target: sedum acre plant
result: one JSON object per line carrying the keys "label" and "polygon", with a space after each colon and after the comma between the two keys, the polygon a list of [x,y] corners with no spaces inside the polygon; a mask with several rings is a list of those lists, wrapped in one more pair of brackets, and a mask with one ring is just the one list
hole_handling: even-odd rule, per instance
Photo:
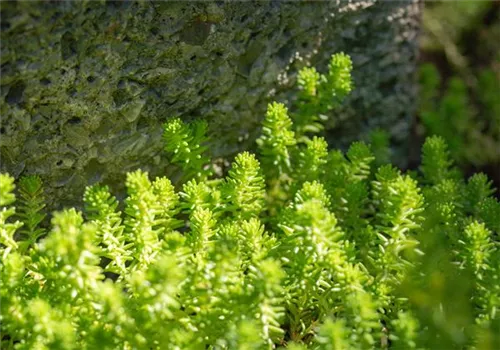
{"label": "sedum acre plant", "polygon": [[183,171],[182,182],[174,186],[165,176],[151,180],[141,169],[126,175],[127,198],[120,202],[103,185],[92,185],[84,192],[84,212],[70,209],[52,214],[50,228],[45,223],[43,193],[40,178],[32,176],[20,180],[16,191],[13,177],[0,174],[1,337],[3,349],[271,349],[500,349],[500,251],[498,245],[500,205],[486,176],[478,174],[465,181],[453,166],[446,143],[438,136],[428,138],[422,149],[423,162],[418,172],[405,173],[388,164],[387,136],[378,130],[373,136],[373,145],[357,141],[345,152],[328,150],[326,140],[316,135],[321,129],[325,113],[339,103],[352,87],[350,58],[343,54],[333,55],[328,74],[322,75],[309,68],[299,72],[300,99],[290,112],[284,104],[271,103],[263,121],[257,156],[246,151],[236,156],[226,177],[216,177],[204,145],[206,124],[199,122],[188,124],[173,118],[165,124],[165,150]]}
{"label": "sedum acre plant", "polygon": [[497,94],[500,89],[500,77],[493,70],[485,69],[478,72],[475,84],[472,89],[467,85],[465,80],[458,77],[453,77],[449,79],[443,93],[440,93],[442,83],[439,73],[436,67],[430,64],[426,64],[421,67],[420,78],[421,99],[420,104],[420,120],[426,135],[438,135],[444,138],[448,145],[453,159],[462,167],[466,165],[483,166],[490,164],[494,167],[500,166],[500,101]]}

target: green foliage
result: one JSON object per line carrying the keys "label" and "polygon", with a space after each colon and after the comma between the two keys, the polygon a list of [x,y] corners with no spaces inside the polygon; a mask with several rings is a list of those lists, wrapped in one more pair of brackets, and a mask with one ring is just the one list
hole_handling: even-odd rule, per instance
{"label": "green foliage", "polygon": [[262,162],[266,173],[274,177],[278,177],[283,174],[290,171],[291,165],[291,148],[296,145],[295,133],[292,129],[292,121],[288,115],[288,111],[284,104],[275,102],[268,105],[268,107],[265,118],[262,125],[262,135],[257,141],[262,153]]}
{"label": "green foliage", "polygon": [[450,157],[447,145],[442,137],[434,137],[427,138],[422,150],[422,160],[421,171],[425,179],[428,183],[436,185],[445,180],[451,177],[453,162]]}
{"label": "green foliage", "polygon": [[306,148],[301,148],[296,158],[297,158],[296,164],[294,164],[295,175],[294,176],[297,181],[297,185],[300,185],[307,181],[313,181],[323,176],[325,171],[325,166],[327,162],[328,152],[328,144],[324,138],[314,136],[313,138],[306,141]]}
{"label": "green foliage", "polygon": [[265,191],[265,182],[260,170],[260,166],[259,162],[254,155],[247,152],[244,152],[237,155],[227,178],[227,185],[224,192],[225,198],[232,204],[226,209],[233,213],[240,213],[242,218],[257,216],[261,213],[264,207]]}
{"label": "green foliage", "polygon": [[[137,170],[126,175],[127,196],[122,202],[110,194],[106,186],[94,185],[85,189],[83,214],[73,208],[53,213],[50,227],[44,228],[40,179],[33,177],[19,181],[19,215],[15,208],[14,178],[0,174],[0,255],[2,348],[11,349],[272,349],[281,346],[293,349],[450,349],[455,348],[496,349],[499,342],[500,272],[500,252],[498,245],[500,205],[486,176],[477,173],[465,182],[453,165],[445,140],[437,136],[426,139],[420,173],[410,176],[388,164],[388,140],[382,131],[372,137],[374,144],[354,142],[346,153],[328,149],[324,138],[307,135],[295,127],[283,104],[270,104],[259,141],[260,157],[247,152],[237,155],[226,177],[211,178],[209,161],[196,141],[205,140],[202,124],[170,120],[165,127],[166,151],[185,171],[179,192],[165,176],[151,180],[146,172]],[[299,75],[304,94],[330,96],[336,104],[352,88],[346,56],[335,56],[325,81],[309,67]]]}
{"label": "green foliage", "polygon": [[95,223],[97,229],[96,234],[99,239],[99,246],[102,256],[111,260],[104,267],[105,271],[121,274],[126,271],[126,262],[131,260],[131,254],[129,249],[132,247],[124,233],[124,228],[122,224],[122,218],[120,214],[117,210],[118,203],[115,197],[112,197],[107,186],[102,186],[94,185],[87,188],[84,194],[84,199],[87,217],[91,222]]}
{"label": "green foliage", "polygon": [[347,94],[349,94],[353,88],[353,84],[351,76],[352,66],[352,62],[349,56],[343,53],[332,55],[328,67],[328,72],[325,74],[318,73],[315,68],[306,67],[299,72],[297,81],[299,89],[297,110],[293,117],[298,142],[303,142],[308,139],[308,134],[313,133],[317,133],[323,129],[323,123],[327,118],[326,113],[341,103]]}
{"label": "green foliage", "polygon": [[23,225],[23,223],[19,221],[12,222],[9,218],[15,215],[16,209],[11,205],[15,200],[15,196],[13,192],[15,188],[14,182],[14,178],[6,174],[0,174],[0,204],[1,208],[0,215],[0,242],[2,246],[0,246],[0,252],[3,260],[6,259],[11,250],[18,248],[18,244],[14,239],[14,235],[17,229]]}
{"label": "green foliage", "polygon": [[463,78],[453,77],[448,80],[443,93],[441,93],[441,79],[437,70],[433,65],[426,64],[421,67],[420,78],[420,120],[424,128],[425,136],[440,135],[447,142],[452,157],[460,165],[471,164],[477,166],[482,166],[486,164],[500,164],[500,114],[500,101],[497,96],[500,86],[500,80],[498,76],[493,70],[485,69],[480,71],[476,83],[471,87]]}
{"label": "green foliage", "polygon": [[372,151],[375,158],[375,165],[379,166],[390,163],[390,137],[389,133],[381,129],[376,129],[371,132],[370,137],[370,142]]}
{"label": "green foliage", "polygon": [[171,157],[171,162],[180,164],[183,171],[183,175],[185,179],[204,177],[208,176],[211,172],[206,167],[210,161],[208,157],[204,154],[207,148],[204,144],[207,140],[205,134],[207,129],[207,125],[205,121],[199,120],[193,122],[189,125],[184,124],[179,118],[173,118],[164,124],[164,131],[163,136],[165,144],[165,150]]}
{"label": "green foliage", "polygon": [[18,216],[24,225],[19,232],[20,233],[26,236],[26,238],[22,240],[21,251],[28,249],[31,246],[42,236],[46,234],[45,229],[41,228],[40,225],[47,215],[43,211],[45,205],[41,179],[35,175],[22,177],[19,182],[19,194],[20,206],[18,210]]}
{"label": "green foliage", "polygon": [[484,69],[486,70],[481,71],[478,78],[477,95],[480,101],[487,125],[488,132],[492,138],[500,139],[500,102],[497,95],[498,91],[500,91],[500,79],[493,70]]}

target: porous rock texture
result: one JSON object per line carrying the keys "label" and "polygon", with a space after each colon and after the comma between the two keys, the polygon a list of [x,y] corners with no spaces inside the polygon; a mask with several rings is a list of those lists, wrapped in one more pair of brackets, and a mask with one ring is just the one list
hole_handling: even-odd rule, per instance
{"label": "porous rock texture", "polygon": [[100,182],[110,185],[116,193],[122,193],[125,173],[138,168],[149,171],[151,176],[166,174],[175,178],[176,168],[168,164],[162,149],[162,123],[172,116],[179,116],[185,120],[204,117],[210,125],[211,151],[214,157],[231,157],[235,152],[252,147],[268,102],[293,98],[293,87],[297,70],[304,65],[313,65],[323,72],[332,53],[344,51],[353,58],[355,90],[343,107],[332,114],[329,124],[329,140],[332,146],[343,146],[377,126],[391,131],[395,142],[404,145],[415,104],[414,74],[416,65],[420,4],[419,0],[384,1],[365,0],[361,1],[271,1],[246,2],[223,1],[211,2],[129,1],[121,2],[99,1],[1,2],[1,169],[17,177],[23,174],[39,174],[44,180],[51,210],[80,203],[84,187],[90,183]]}

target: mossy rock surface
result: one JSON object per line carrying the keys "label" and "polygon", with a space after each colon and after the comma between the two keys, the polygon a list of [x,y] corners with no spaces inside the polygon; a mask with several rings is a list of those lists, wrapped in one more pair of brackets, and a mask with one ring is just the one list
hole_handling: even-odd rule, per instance
{"label": "mossy rock surface", "polygon": [[79,1],[1,2],[1,87],[0,110],[2,116],[1,133],[1,170],[16,175],[38,173],[44,181],[52,210],[79,203],[85,186],[99,181],[109,185],[119,193],[126,172],[139,168],[150,171],[151,175],[175,175],[165,158],[161,139],[162,123],[170,117],[179,116],[185,120],[202,117],[208,119],[212,141],[211,152],[214,157],[226,157],[251,146],[259,132],[259,125],[269,101],[290,98],[297,70],[308,63],[323,71],[332,53],[344,51],[353,58],[356,89],[343,108],[332,115],[328,133],[333,146],[344,145],[375,127],[391,130],[395,140],[404,146],[415,103],[414,73],[416,64],[420,1],[348,1],[300,2],[129,2]]}

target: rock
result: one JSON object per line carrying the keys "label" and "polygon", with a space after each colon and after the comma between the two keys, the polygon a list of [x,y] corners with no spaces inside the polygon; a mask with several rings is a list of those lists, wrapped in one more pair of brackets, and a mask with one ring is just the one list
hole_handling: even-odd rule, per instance
{"label": "rock", "polygon": [[79,204],[85,185],[97,181],[108,184],[116,191],[121,191],[125,172],[140,167],[154,175],[171,174],[172,168],[165,159],[161,137],[163,123],[173,115],[188,120],[205,117],[208,121],[213,142],[210,148],[214,157],[230,157],[237,151],[250,148],[259,132],[259,126],[268,101],[290,99],[297,69],[310,64],[323,71],[332,53],[344,51],[353,57],[356,89],[341,110],[334,112],[329,123],[329,139],[332,146],[343,146],[375,127],[390,129],[402,153],[415,106],[414,75],[417,57],[420,4],[417,0],[391,1],[364,0],[360,1],[241,2],[77,1],[3,2],[1,8],[2,51],[1,56],[1,170],[16,175],[38,173],[44,181],[52,209]]}

